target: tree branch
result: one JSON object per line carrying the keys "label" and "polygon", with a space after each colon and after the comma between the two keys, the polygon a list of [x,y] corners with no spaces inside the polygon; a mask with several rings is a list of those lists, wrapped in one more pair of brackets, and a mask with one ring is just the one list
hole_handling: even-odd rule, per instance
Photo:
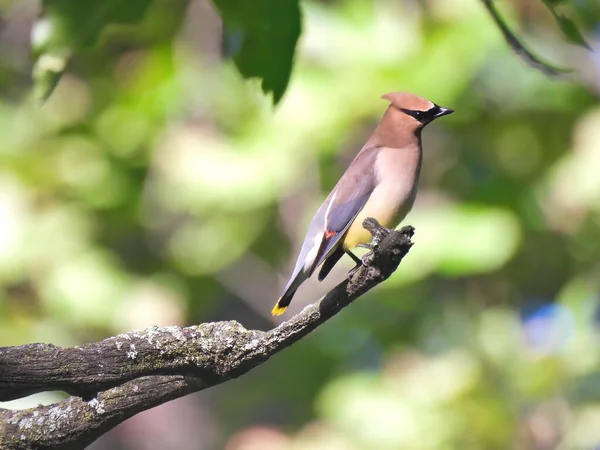
{"label": "tree branch", "polygon": [[501,32],[505,40],[512,50],[530,66],[539,70],[543,73],[550,76],[555,76],[569,72],[569,69],[561,68],[553,65],[547,62],[543,61],[532,53],[517,37],[510,29],[500,14],[495,7],[493,3],[494,0],[481,0],[485,8],[498,28]]}
{"label": "tree branch", "polygon": [[408,226],[399,231],[384,229],[376,220],[368,218],[363,224],[379,242],[374,249],[363,257],[363,265],[318,302],[307,307],[300,313],[270,331],[247,330],[235,321],[208,323],[187,327],[157,327],[126,333],[97,342],[70,348],[62,348],[49,344],[36,344],[0,348],[0,402],[44,391],[61,390],[73,395],[66,400],[56,404],[24,410],[0,410],[0,449],[81,449],[118,424],[141,411],[240,376],[311,332],[357,298],[390,276],[410,249],[414,229]]}

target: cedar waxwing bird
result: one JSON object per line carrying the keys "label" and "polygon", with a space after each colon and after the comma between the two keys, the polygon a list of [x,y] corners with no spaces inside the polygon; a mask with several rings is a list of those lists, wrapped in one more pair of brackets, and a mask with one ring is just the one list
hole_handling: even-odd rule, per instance
{"label": "cedar waxwing bird", "polygon": [[413,206],[416,196],[422,160],[421,132],[424,126],[439,117],[453,113],[453,110],[441,107],[421,97],[409,93],[395,92],[381,96],[390,103],[379,124],[336,185],[315,214],[305,238],[292,275],[282,296],[272,310],[272,315],[280,315],[286,310],[299,286],[321,265],[318,280],[323,280],[343,255],[347,254],[358,264],[362,263],[349,249],[371,242],[371,234],[361,225],[366,217],[374,217],[386,228],[396,227],[405,217]]}

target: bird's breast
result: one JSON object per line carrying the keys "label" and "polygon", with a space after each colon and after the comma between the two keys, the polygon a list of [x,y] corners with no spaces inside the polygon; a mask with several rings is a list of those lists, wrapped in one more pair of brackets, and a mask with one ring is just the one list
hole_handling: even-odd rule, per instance
{"label": "bird's breast", "polygon": [[384,227],[395,228],[405,217],[412,208],[416,197],[421,165],[421,154],[420,147],[408,149],[384,149],[378,156],[375,167],[378,183],[362,210],[349,228],[344,239],[343,245],[345,249],[354,248],[357,244],[370,242],[372,237],[368,231],[361,225],[366,217],[372,217],[378,220]]}

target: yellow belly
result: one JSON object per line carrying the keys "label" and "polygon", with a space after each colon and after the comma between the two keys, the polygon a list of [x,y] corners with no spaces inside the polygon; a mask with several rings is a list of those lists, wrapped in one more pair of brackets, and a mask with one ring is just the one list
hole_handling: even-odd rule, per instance
{"label": "yellow belly", "polygon": [[376,190],[369,199],[364,207],[353,222],[344,236],[342,244],[344,249],[350,249],[356,247],[357,245],[371,242],[372,236],[363,226],[363,221],[368,217],[372,217],[378,220],[381,225],[387,228],[395,228],[406,216],[413,206],[416,194],[416,190],[412,190],[403,195],[392,195],[384,190],[378,191]]}
{"label": "yellow belly", "polygon": [[398,224],[399,220],[395,221],[388,217],[378,217],[374,215],[364,215],[361,213],[355,220],[348,230],[343,240],[343,246],[345,250],[353,248],[360,244],[370,243],[372,236],[362,225],[364,220],[368,217],[373,217],[379,221],[381,225],[387,228],[395,228]]}

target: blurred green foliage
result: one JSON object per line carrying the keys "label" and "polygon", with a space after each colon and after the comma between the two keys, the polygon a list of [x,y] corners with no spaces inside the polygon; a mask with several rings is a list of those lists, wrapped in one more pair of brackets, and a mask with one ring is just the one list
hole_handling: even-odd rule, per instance
{"label": "blurred green foliage", "polygon": [[563,0],[541,0],[546,6],[553,16],[556,22],[563,34],[571,43],[582,46],[591,50],[576,22],[570,17],[557,11],[557,9],[561,3],[567,3]]}
{"label": "blurred green foliage", "polygon": [[[272,94],[274,105],[281,100],[289,82],[297,43],[301,30],[301,11],[297,0],[256,0],[251,3],[227,0],[213,0],[220,14],[223,23],[222,44],[223,55],[231,57],[239,71],[245,78],[261,80],[262,89],[265,94]],[[32,47],[37,59],[33,73],[35,83],[34,98],[46,101],[65,70],[72,53],[97,43],[102,33],[113,24],[134,23],[142,19],[153,0],[136,0],[128,2],[108,0],[91,7],[75,0],[43,0],[42,12],[32,31]],[[563,8],[564,0],[540,0],[549,10],[566,39],[572,43],[591,50],[575,20],[557,9]],[[518,54],[525,53],[535,67],[552,72],[561,71],[550,65],[546,65],[524,48],[507,26],[503,17],[491,3],[483,1],[504,32],[509,43]]]}
{"label": "blurred green foliage", "polygon": [[[68,7],[72,1],[47,1],[41,19],[30,2],[0,1],[0,260],[0,346],[42,341],[69,346],[136,328],[236,319],[246,326],[267,329],[275,324],[269,312],[282,287],[312,214],[371,131],[387,105],[378,96],[394,90],[412,91],[458,112],[425,129],[423,178],[415,207],[405,222],[416,227],[415,245],[395,275],[309,337],[238,380],[139,415],[94,444],[93,448],[262,449],[516,449],[593,448],[600,443],[600,409],[598,327],[600,276],[600,61],[597,54],[569,44],[542,1],[495,2],[516,29],[526,30],[530,46],[574,71],[563,78],[549,78],[515,58],[480,2],[472,0],[391,1],[387,0],[303,1],[302,34],[296,46],[300,26],[297,2],[281,2],[281,16],[259,14],[266,2],[237,17],[236,2],[176,1],[161,0]],[[546,3],[577,21],[586,44],[599,48],[600,6],[595,0]],[[37,65],[46,52],[70,64],[41,108],[30,97],[50,91],[31,81],[30,45],[36,50]],[[348,261],[323,284],[307,283],[291,306],[293,314],[344,276]],[[46,394],[11,403],[11,408],[58,400],[61,394]],[[274,110],[256,82],[245,82],[240,73],[262,79],[262,88],[281,101]],[[219,10],[224,16],[226,49],[232,60],[223,60]],[[61,7],[68,14],[80,11],[87,20],[60,17]],[[272,42],[269,29],[280,36]]]}

